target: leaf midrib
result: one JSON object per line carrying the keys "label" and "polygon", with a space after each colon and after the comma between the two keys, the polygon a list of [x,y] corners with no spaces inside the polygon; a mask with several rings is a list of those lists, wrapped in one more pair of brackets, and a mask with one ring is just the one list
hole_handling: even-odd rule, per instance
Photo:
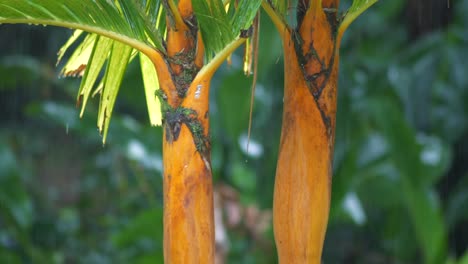
{"label": "leaf midrib", "polygon": [[1,21],[0,24],[20,24],[47,25],[67,28],[74,29],[79,29],[91,33],[95,33],[108,38],[121,42],[134,48],[138,50],[146,55],[150,58],[157,56],[158,51],[154,48],[146,43],[130,37],[118,33],[113,31],[106,30],[100,27],[91,26],[86,24],[70,22],[60,21],[45,19],[23,18],[25,19],[11,19],[0,17]]}

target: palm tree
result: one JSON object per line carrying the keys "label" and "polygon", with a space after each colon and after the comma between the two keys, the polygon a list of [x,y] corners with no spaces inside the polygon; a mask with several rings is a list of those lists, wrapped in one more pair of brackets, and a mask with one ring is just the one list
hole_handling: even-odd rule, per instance
{"label": "palm tree", "polygon": [[[74,43],[82,40],[63,69],[64,75],[79,75],[83,77],[78,94],[78,103],[82,105],[82,115],[90,95],[94,93],[100,93],[100,103],[98,117],[98,126],[105,142],[114,105],[127,65],[138,56],[141,66],[150,121],[152,125],[163,125],[164,203],[164,255],[166,263],[214,263],[214,228],[208,109],[210,81],[215,71],[231,53],[251,36],[251,24],[261,4],[260,0],[223,1],[219,0],[181,0],[177,2],[172,0],[145,0],[141,1],[121,0],[72,0],[68,1],[46,0],[0,0],[0,23],[22,23],[40,25],[50,25],[75,29],[74,33],[59,53],[59,60]],[[98,79],[103,71],[103,77]]]}
{"label": "palm tree", "polygon": [[280,263],[321,263],[322,250],[328,219],[331,194],[331,180],[335,124],[339,54],[339,46],[344,32],[354,19],[378,0],[354,0],[352,5],[343,17],[338,16],[339,0],[299,0],[296,9],[297,26],[292,27],[286,23],[289,1],[274,0],[262,2],[262,6],[277,28],[283,43],[285,67],[285,78],[283,120],[280,147],[275,182],[273,213],[275,239]]}
{"label": "palm tree", "polygon": [[[277,28],[283,42],[285,61],[285,93],[283,122],[274,196],[274,229],[280,263],[320,263],[321,254],[327,225],[331,191],[331,171],[335,129],[336,95],[340,42],[344,32],[354,19],[378,0],[355,0],[344,17],[338,16],[339,0],[298,0],[296,10],[297,26],[293,27],[285,23],[291,0],[178,0],[145,0],[141,1],[119,0],[72,0],[65,2],[53,0],[0,0],[0,23],[22,23],[61,26],[76,30],[59,52],[59,60],[75,42],[81,41],[63,69],[64,75],[79,75],[83,77],[78,95],[78,103],[82,105],[81,116],[91,93],[99,93],[101,98],[98,116],[98,126],[105,142],[113,107],[128,63],[138,56],[140,61],[151,125],[163,125],[164,203],[164,255],[167,263],[213,263],[214,243],[213,203],[209,131],[209,93],[210,81],[215,71],[229,55],[252,35],[252,23],[261,4]],[[249,48],[255,50],[255,45],[249,44]]]}

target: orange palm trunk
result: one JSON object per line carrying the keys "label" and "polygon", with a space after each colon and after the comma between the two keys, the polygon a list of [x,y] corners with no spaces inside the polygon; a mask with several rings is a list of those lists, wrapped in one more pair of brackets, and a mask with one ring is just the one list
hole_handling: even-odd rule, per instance
{"label": "orange palm trunk", "polygon": [[[338,61],[336,34],[336,26],[333,14],[327,16],[321,7],[314,6],[320,1],[312,1],[306,12],[297,31],[289,29],[282,34],[283,38],[285,71],[285,82],[283,120],[274,194],[274,232],[278,253],[279,263],[291,264],[309,263],[320,264],[328,219],[330,205],[332,164],[335,126]],[[322,3],[328,5],[329,0]]]}
{"label": "orange palm trunk", "polygon": [[[201,83],[193,82],[191,86],[195,87],[196,94],[188,94],[182,107],[193,110],[187,116],[193,120],[182,120],[187,117],[177,116],[173,118],[182,118],[180,122],[176,119],[172,125],[168,120],[165,125],[163,152],[164,156],[163,160],[164,168],[164,254],[166,263],[214,263],[214,226],[212,180],[208,136],[209,119],[208,114],[208,101],[209,81]],[[196,86],[200,87],[200,93],[197,92]],[[193,131],[201,128],[201,131]]]}
{"label": "orange palm trunk", "polygon": [[164,258],[166,264],[175,263],[214,263],[214,224],[212,178],[210,161],[209,120],[208,110],[209,104],[209,91],[211,75],[196,76],[202,65],[204,50],[200,35],[191,25],[194,25],[192,5],[190,0],[180,0],[177,8],[180,19],[174,16],[168,16],[167,58],[154,61],[158,74],[161,89],[159,96],[162,103],[164,133],[163,137],[164,195]]}

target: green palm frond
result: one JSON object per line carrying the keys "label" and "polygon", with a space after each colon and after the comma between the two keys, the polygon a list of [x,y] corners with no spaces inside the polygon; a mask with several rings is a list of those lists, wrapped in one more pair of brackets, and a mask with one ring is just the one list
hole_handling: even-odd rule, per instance
{"label": "green palm frond", "polygon": [[161,125],[162,121],[162,117],[161,108],[160,102],[155,95],[157,90],[159,90],[159,86],[158,77],[152,62],[148,57],[141,53],[139,55],[143,81],[145,89],[145,93],[150,122],[152,126],[157,126]]}
{"label": "green palm frond", "polygon": [[[0,0],[0,23],[18,24],[51,25],[75,29],[74,33],[60,50],[58,56],[58,64],[71,47],[75,47],[64,66],[61,75],[83,77],[78,94],[78,102],[82,104],[81,117],[91,95],[100,94],[100,101],[98,117],[98,127],[102,134],[105,143],[111,115],[124,73],[129,62],[139,55],[150,121],[152,125],[161,125],[160,103],[154,95],[159,88],[153,63],[150,59],[160,55],[165,56],[164,39],[166,28],[166,14],[161,0],[69,0],[65,1],[55,0]],[[199,73],[212,71],[245,40],[245,30],[249,29],[262,0],[230,0],[227,9],[222,0],[193,0],[193,6],[205,48],[205,53],[208,63]]]}
{"label": "green palm frond", "polygon": [[109,123],[108,119],[110,119],[117,95],[120,86],[132,52],[132,48],[129,46],[118,42],[114,42],[111,49],[109,57],[108,66],[104,77],[103,88],[101,96],[98,119],[99,129],[101,133],[103,132],[105,142],[108,130]]}
{"label": "green palm frond", "polygon": [[[98,118],[98,126],[103,135],[103,141],[105,142],[112,112],[115,101],[127,64],[138,54],[135,49],[140,51],[140,57],[146,57],[143,53],[160,51],[164,54],[163,41],[158,23],[165,18],[161,14],[161,6],[158,0],[135,1],[121,0],[112,1],[104,0],[71,0],[67,1],[47,0],[0,0],[0,23],[18,23],[52,25],[76,29],[74,33],[61,49],[58,54],[58,64],[69,48],[76,42],[81,41],[63,67],[61,74],[67,76],[78,76],[83,77],[78,94],[78,102],[82,104],[81,117],[91,94],[100,93],[101,95]],[[153,93],[158,87],[153,83],[144,82],[151,125],[161,125],[161,118],[159,104]],[[155,76],[155,70],[147,67],[145,71]],[[91,33],[86,35],[84,31]]]}
{"label": "green palm frond", "polygon": [[344,32],[355,19],[367,9],[377,2],[379,0],[353,0],[353,2],[351,6],[346,13],[340,25],[339,30],[341,36]]}
{"label": "green palm frond", "polygon": [[206,56],[209,60],[240,36],[242,30],[247,30],[251,25],[252,21],[255,16],[262,1],[260,0],[231,0],[229,3],[229,7],[227,10],[222,0],[194,0],[192,2],[194,10],[201,32],[206,51]]}
{"label": "green palm frond", "polygon": [[[99,36],[94,43],[92,53],[89,57],[87,61],[87,65],[80,87],[78,94],[78,102],[82,103],[82,107],[80,117],[82,117],[89,97],[92,92],[101,71],[109,55],[109,51],[113,45],[113,40],[103,37]],[[70,59],[67,64],[71,61]]]}
{"label": "green palm frond", "polygon": [[141,8],[133,1],[119,0],[115,2],[106,0],[70,0],[66,1],[48,0],[0,0],[0,23],[18,23],[50,25],[78,29],[94,33],[118,40],[131,46],[140,47],[146,45],[154,46],[159,50],[163,50],[162,40],[158,31],[151,28],[148,22],[141,13]]}
{"label": "green palm frond", "polygon": [[[76,77],[83,76],[84,71],[91,55],[93,50],[94,44],[96,41],[98,35],[94,34],[82,34],[86,36],[77,48],[73,52],[72,54],[67,60],[61,71],[61,75],[66,76]],[[61,52],[66,53],[69,45],[73,44],[78,39],[74,37],[80,32],[75,32],[66,44],[61,48],[59,52],[57,64],[59,64],[64,54],[59,53]],[[74,39],[74,40],[71,44],[70,41]]]}
{"label": "green palm frond", "polygon": [[290,0],[273,0],[269,1],[276,12],[284,18],[285,17],[287,13],[288,7]]}

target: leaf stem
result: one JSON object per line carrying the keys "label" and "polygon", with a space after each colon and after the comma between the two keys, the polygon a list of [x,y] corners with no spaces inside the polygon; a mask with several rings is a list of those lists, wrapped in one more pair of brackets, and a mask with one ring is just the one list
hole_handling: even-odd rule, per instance
{"label": "leaf stem", "polygon": [[222,50],[208,63],[200,70],[195,78],[194,79],[211,77],[214,73],[229,55],[235,51],[238,47],[246,41],[246,38],[243,38],[239,37],[230,43]]}
{"label": "leaf stem", "polygon": [[187,27],[178,9],[178,8],[173,0],[167,0],[168,6],[171,13],[174,19],[175,25],[174,25],[176,30],[185,30]]}
{"label": "leaf stem", "polygon": [[282,39],[285,39],[286,34],[288,30],[289,30],[287,25],[283,18],[275,11],[273,7],[269,4],[267,0],[263,0],[265,1],[262,1],[262,6],[265,11],[268,15],[277,29]]}
{"label": "leaf stem", "polygon": [[153,47],[146,43],[131,37],[97,27],[95,27],[88,25],[76,23],[50,20],[46,19],[40,19],[26,18],[24,19],[2,19],[0,24],[23,24],[46,25],[55,26],[68,28],[73,29],[79,29],[87,32],[94,33],[121,42],[134,48],[144,53],[149,57],[154,54],[159,52]]}
{"label": "leaf stem", "polygon": [[313,2],[309,4],[308,11],[306,12],[311,12],[316,11],[322,8],[322,0],[310,0]]}
{"label": "leaf stem", "polygon": [[255,30],[252,38],[253,44],[253,59],[254,61],[253,78],[251,90],[250,107],[249,117],[248,132],[247,139],[248,137],[247,146],[247,153],[249,153],[249,148],[251,132],[252,124],[253,109],[255,96],[255,90],[257,81],[258,73],[258,56],[259,44],[260,16],[260,12],[258,12],[256,17],[254,21],[254,30]]}
{"label": "leaf stem", "polygon": [[[33,19],[29,18],[27,19],[4,19],[0,22],[3,24],[7,23],[10,24],[38,24],[62,27],[74,29],[79,29],[90,33],[94,33],[120,42],[130,46],[146,55],[153,63],[159,76],[160,80],[165,80],[166,84],[160,88],[169,94],[170,87],[173,86],[171,76],[163,56],[165,51],[160,51],[146,43],[133,38],[100,28],[82,24],[67,22],[62,22],[44,19]],[[169,97],[170,104],[173,104],[172,100],[173,96]]]}
{"label": "leaf stem", "polygon": [[340,41],[343,35],[346,30],[355,19],[367,9],[379,0],[366,0],[364,4],[357,7],[355,6],[355,2],[359,2],[356,0],[354,0],[353,4],[345,15],[344,18],[341,23],[338,30],[337,40]]}

